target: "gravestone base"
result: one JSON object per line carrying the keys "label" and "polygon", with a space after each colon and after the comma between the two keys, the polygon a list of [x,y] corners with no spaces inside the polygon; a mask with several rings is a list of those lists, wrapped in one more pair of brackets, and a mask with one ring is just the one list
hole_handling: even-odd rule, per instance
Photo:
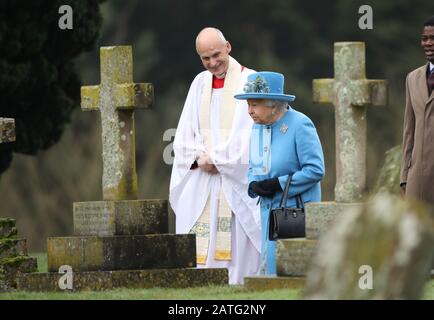
{"label": "gravestone base", "polygon": [[71,266],[74,271],[98,271],[137,269],[196,267],[196,243],[194,234],[153,234],[151,235],[111,236],[100,237],[94,236],[52,237],[47,239],[47,263],[49,272],[58,272],[60,266],[65,265]]}
{"label": "gravestone base", "polygon": [[36,258],[27,256],[16,256],[12,257],[0,259],[0,292],[9,290],[17,287],[17,279],[20,275],[37,271],[37,263]]}
{"label": "gravestone base", "polygon": [[[87,290],[92,291],[108,290],[118,288],[152,288],[156,287],[167,288],[184,288],[217,285],[228,285],[228,270],[221,268],[195,269],[196,268],[183,268],[181,269],[168,269],[134,270],[101,271],[79,272],[73,272],[73,291]],[[18,290],[33,291],[64,291],[59,288],[59,281],[63,274],[54,273],[42,273],[22,274],[17,280],[17,286]]]}
{"label": "gravestone base", "polygon": [[277,289],[301,289],[304,287],[305,277],[299,277],[265,276],[250,276],[244,278],[244,285],[248,290],[259,291],[263,291]]}
{"label": "gravestone base", "polygon": [[293,276],[297,277],[301,276],[305,276],[309,267],[317,246],[318,241],[302,238],[297,239],[291,239],[279,240],[277,241],[276,256],[276,270],[277,276],[285,277],[286,276]]}
{"label": "gravestone base", "polygon": [[27,256],[27,246],[26,239],[22,239],[17,236],[16,222],[14,219],[4,218],[0,218],[0,292],[13,290],[16,286],[16,278],[22,273],[33,272],[37,271],[37,262],[35,258]]}
{"label": "gravestone base", "polygon": [[27,255],[27,250],[26,239],[0,238],[0,259],[9,257],[18,256],[22,256]]}
{"label": "gravestone base", "polygon": [[340,203],[332,201],[327,202],[311,202],[305,204],[306,234],[306,238],[311,239],[319,239],[320,235],[326,231],[331,223],[337,218],[344,212],[348,210],[352,210],[360,208],[362,205],[362,203]]}

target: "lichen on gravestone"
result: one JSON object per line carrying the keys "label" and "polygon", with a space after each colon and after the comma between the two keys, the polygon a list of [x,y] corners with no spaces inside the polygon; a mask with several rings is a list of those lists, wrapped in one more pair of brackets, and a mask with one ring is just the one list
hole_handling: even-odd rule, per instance
{"label": "lichen on gravestone", "polygon": [[28,273],[37,271],[37,262],[35,258],[27,256],[16,256],[0,259],[0,291],[8,291],[12,290],[16,287],[17,283],[17,276],[22,273]]}
{"label": "lichen on gravestone", "polygon": [[0,218],[0,239],[3,238],[9,238],[17,235],[17,230],[15,226],[15,221],[14,219],[4,218]]}
{"label": "lichen on gravestone", "polygon": [[14,219],[6,218],[1,218],[0,221],[0,291],[8,291],[16,288],[16,280],[20,273],[37,272],[37,262],[35,258],[27,256],[26,240],[17,237],[17,229],[15,226],[16,222]]}
{"label": "lichen on gravestone", "polygon": [[16,240],[15,239],[5,238],[0,238],[0,254],[3,247],[4,248],[10,248],[14,245],[15,245]]}
{"label": "lichen on gravestone", "polygon": [[382,167],[380,170],[377,181],[375,186],[374,193],[384,192],[388,192],[394,194],[400,194],[400,173],[402,154],[402,145],[398,145],[388,150],[385,154],[385,159]]}

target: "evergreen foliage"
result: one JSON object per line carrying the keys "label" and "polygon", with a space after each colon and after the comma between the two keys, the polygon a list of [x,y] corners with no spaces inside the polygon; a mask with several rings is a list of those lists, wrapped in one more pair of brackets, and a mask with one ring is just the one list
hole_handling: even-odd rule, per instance
{"label": "evergreen foliage", "polygon": [[[97,38],[102,21],[99,11],[99,5],[103,0],[78,0],[74,1],[58,0],[38,0],[28,1],[2,0],[0,6],[0,116],[14,118],[16,127],[16,142],[0,145],[0,174],[8,168],[12,159],[12,153],[35,154],[39,150],[48,148],[59,140],[66,124],[70,121],[71,112],[79,106],[81,80],[74,67],[74,59],[82,52],[91,49]],[[62,4],[69,4],[73,9],[73,30],[61,30],[58,26],[58,21],[61,16],[57,11]]]}

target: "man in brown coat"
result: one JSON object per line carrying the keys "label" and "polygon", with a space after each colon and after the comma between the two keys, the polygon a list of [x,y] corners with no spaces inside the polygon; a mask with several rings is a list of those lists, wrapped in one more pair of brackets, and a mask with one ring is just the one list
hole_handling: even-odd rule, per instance
{"label": "man in brown coat", "polygon": [[406,104],[404,120],[403,137],[403,154],[401,166],[401,171],[400,182],[402,194],[411,197],[422,200],[434,206],[434,89],[434,15],[425,22],[421,38],[421,45],[424,51],[428,63],[414,70],[408,74],[406,81]]}

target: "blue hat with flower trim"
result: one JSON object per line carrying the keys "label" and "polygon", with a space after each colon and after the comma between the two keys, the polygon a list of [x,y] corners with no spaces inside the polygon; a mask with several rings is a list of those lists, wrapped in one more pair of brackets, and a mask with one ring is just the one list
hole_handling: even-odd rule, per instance
{"label": "blue hat with flower trim", "polygon": [[248,80],[244,86],[244,93],[235,94],[234,98],[242,100],[251,99],[268,99],[272,100],[295,101],[295,95],[288,95],[283,93],[284,83],[284,78],[283,74],[278,73],[274,72],[265,71],[261,72],[254,73],[248,76]]}

